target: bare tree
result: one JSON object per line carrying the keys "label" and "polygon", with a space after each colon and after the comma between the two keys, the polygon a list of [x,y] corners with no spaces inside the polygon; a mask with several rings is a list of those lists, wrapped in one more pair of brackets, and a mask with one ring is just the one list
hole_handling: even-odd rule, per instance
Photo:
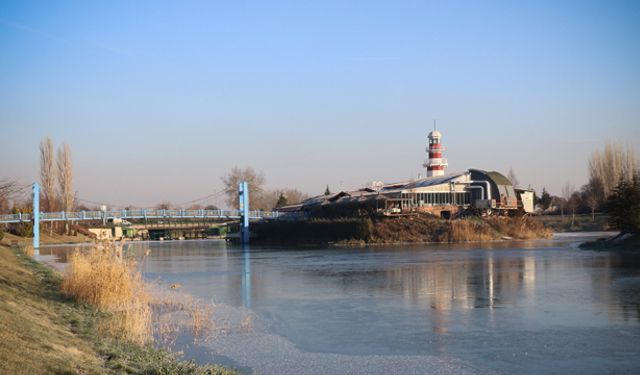
{"label": "bare tree", "polygon": [[44,201],[42,207],[45,210],[50,212],[56,210],[57,207],[56,202],[56,192],[57,170],[55,167],[54,148],[53,141],[48,137],[40,142],[40,177]]}
{"label": "bare tree", "polygon": [[72,211],[73,209],[75,197],[73,187],[73,170],[71,158],[71,151],[69,145],[63,143],[61,147],[58,148],[57,158],[58,174],[59,178],[58,180],[59,184],[60,200],[63,211]]}
{"label": "bare tree", "polygon": [[[54,150],[53,142],[50,137],[47,137],[40,142],[40,177],[42,189],[42,193],[44,198],[42,207],[43,211],[51,212],[57,210],[56,197],[56,192],[57,170],[55,167]],[[50,235],[53,231],[53,221],[50,224]]]}
{"label": "bare tree", "polygon": [[607,142],[603,151],[597,150],[591,154],[588,165],[590,177],[590,181],[599,181],[602,185],[605,199],[611,195],[617,185],[622,181],[631,181],[635,172],[640,164],[635,154],[634,148],[628,144]]}
{"label": "bare tree", "polygon": [[243,181],[247,182],[249,186],[249,194],[250,204],[252,208],[261,209],[265,209],[261,201],[263,192],[263,187],[265,180],[264,176],[261,172],[257,172],[251,167],[249,167],[242,169],[236,166],[227,174],[221,177],[224,186],[226,197],[226,202],[228,206],[236,209],[239,207],[238,194],[238,184]]}
{"label": "bare tree", "polygon": [[515,187],[519,186],[519,182],[517,177],[512,167],[510,167],[507,178],[511,181],[512,185]]}
{"label": "bare tree", "polygon": [[[296,204],[301,202],[309,197],[309,195],[298,190],[290,188],[284,189],[278,189],[266,191],[262,194],[261,200],[257,203],[261,206],[259,209],[270,210],[280,207],[282,205],[287,205]],[[252,206],[257,207],[255,204]]]}
{"label": "bare tree", "polygon": [[592,222],[595,221],[595,212],[604,201],[604,194],[602,182],[598,179],[591,178],[589,182],[582,187],[582,201],[591,209],[592,217]]}
{"label": "bare tree", "polygon": [[175,208],[174,207],[174,205],[169,201],[163,201],[155,206],[155,209],[167,209],[167,210]]}
{"label": "bare tree", "polygon": [[561,213],[564,218],[564,210],[567,205],[568,205],[573,193],[575,190],[574,186],[568,181],[567,181],[562,188],[562,197],[564,200],[564,204],[561,205]]}
{"label": "bare tree", "polygon": [[7,213],[10,209],[9,204],[9,200],[13,195],[21,190],[16,181],[8,179],[0,180],[0,213]]}
{"label": "bare tree", "polygon": [[[75,196],[73,188],[73,170],[71,156],[71,151],[70,146],[64,143],[58,148],[57,157],[58,177],[60,200],[62,210],[68,212],[73,211],[75,200]],[[67,222],[65,222],[65,232],[69,233],[69,226]]]}
{"label": "bare tree", "polygon": [[572,216],[571,223],[571,227],[573,227],[575,222],[575,213],[576,209],[582,204],[580,192],[574,191],[571,195],[569,200],[567,202],[568,209],[572,210],[571,211]]}

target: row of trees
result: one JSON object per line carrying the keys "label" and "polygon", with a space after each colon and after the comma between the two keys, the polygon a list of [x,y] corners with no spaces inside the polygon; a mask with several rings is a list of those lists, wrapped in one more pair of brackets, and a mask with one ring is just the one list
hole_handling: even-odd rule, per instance
{"label": "row of trees", "polygon": [[561,196],[551,196],[543,187],[542,196],[536,201],[544,211],[552,207],[557,207],[562,215],[571,214],[572,224],[576,214],[590,213],[594,218],[596,212],[603,211],[610,212],[614,204],[612,198],[621,199],[621,191],[629,193],[629,186],[633,186],[633,182],[637,177],[640,164],[632,146],[626,144],[609,142],[605,146],[603,150],[597,150],[592,153],[588,161],[589,181],[577,190],[570,182],[566,182],[562,188]]}
{"label": "row of trees", "polygon": [[75,203],[75,192],[73,188],[73,170],[70,146],[64,143],[58,147],[56,156],[54,145],[51,138],[47,137],[40,142],[40,179],[42,195],[41,206],[41,210],[49,212],[60,211],[73,211]]}

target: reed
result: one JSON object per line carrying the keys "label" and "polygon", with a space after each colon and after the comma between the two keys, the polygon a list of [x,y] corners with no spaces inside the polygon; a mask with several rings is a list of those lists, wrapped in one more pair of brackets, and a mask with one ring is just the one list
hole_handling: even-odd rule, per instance
{"label": "reed", "polygon": [[466,220],[455,220],[447,222],[446,228],[438,239],[443,242],[458,242],[481,241],[488,241],[496,239],[496,233],[488,226],[481,221],[468,219]]}
{"label": "reed", "polygon": [[149,305],[149,298],[146,287],[140,272],[137,268],[135,261],[123,259],[121,247],[114,244],[101,243],[86,252],[77,252],[70,255],[68,269],[61,283],[61,289],[63,293],[79,302],[91,304],[101,310],[111,313],[111,318],[106,321],[101,328],[114,337],[138,344],[146,344],[151,338],[151,311]]}
{"label": "reed", "polygon": [[34,257],[35,253],[35,250],[33,246],[29,244],[26,244],[22,249],[24,254],[30,257]]}

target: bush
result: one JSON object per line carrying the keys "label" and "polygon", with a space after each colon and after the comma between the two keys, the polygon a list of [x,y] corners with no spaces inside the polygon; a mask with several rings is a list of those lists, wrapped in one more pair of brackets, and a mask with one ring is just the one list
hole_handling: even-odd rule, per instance
{"label": "bush", "polygon": [[23,223],[10,224],[10,230],[9,230],[11,233],[24,238],[33,236],[33,223],[29,222],[21,222]]}

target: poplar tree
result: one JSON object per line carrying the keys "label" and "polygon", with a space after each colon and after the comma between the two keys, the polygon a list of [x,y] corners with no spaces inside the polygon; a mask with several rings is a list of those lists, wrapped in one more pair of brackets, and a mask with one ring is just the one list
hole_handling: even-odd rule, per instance
{"label": "poplar tree", "polygon": [[[54,149],[53,140],[49,137],[47,137],[40,142],[40,178],[42,189],[43,198],[42,211],[48,212],[52,212],[57,209],[56,198],[57,169],[55,165]],[[53,222],[50,222],[50,236],[53,231]]]}
{"label": "poplar tree", "polygon": [[[58,148],[57,157],[58,177],[60,200],[63,211],[69,212],[73,211],[75,196],[73,188],[73,170],[71,158],[71,151],[70,146],[64,143]],[[69,231],[69,227],[68,222],[65,222],[65,230],[67,234]]]}

